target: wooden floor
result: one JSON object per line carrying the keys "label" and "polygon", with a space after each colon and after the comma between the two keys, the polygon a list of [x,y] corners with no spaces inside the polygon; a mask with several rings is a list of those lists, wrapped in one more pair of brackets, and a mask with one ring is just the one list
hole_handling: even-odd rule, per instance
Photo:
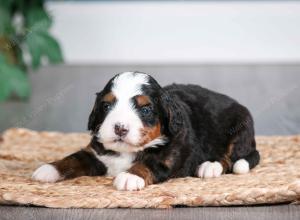
{"label": "wooden floor", "polygon": [[58,219],[62,220],[69,219],[78,220],[76,219],[93,220],[104,220],[108,219],[113,220],[148,220],[152,219],[157,220],[183,220],[190,219],[213,220],[223,219],[238,220],[296,220],[300,219],[300,205],[273,205],[271,206],[241,207],[212,207],[190,208],[177,208],[165,210],[151,209],[55,209],[35,207],[0,206],[0,220],[23,220]]}

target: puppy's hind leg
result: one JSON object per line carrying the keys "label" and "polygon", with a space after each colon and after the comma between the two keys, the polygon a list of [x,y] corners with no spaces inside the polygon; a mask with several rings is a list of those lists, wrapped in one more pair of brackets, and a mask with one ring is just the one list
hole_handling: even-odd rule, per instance
{"label": "puppy's hind leg", "polygon": [[217,177],[224,173],[228,173],[243,174],[247,173],[259,163],[260,157],[259,153],[256,149],[256,145],[255,140],[253,136],[249,135],[249,131],[245,131],[242,132],[228,145],[226,150],[222,157],[213,162],[207,161],[201,164],[198,168],[196,174],[199,177],[204,178]]}
{"label": "puppy's hind leg", "polygon": [[260,157],[259,153],[256,149],[256,144],[254,136],[254,131],[252,125],[251,127],[247,127],[242,131],[235,137],[235,141],[233,142],[233,146],[231,154],[229,156],[232,163],[232,169],[228,171],[230,172],[231,171],[236,174],[243,174],[247,173],[259,163]]}
{"label": "puppy's hind leg", "polygon": [[246,156],[239,159],[235,159],[234,161],[230,158],[229,154],[225,154],[223,158],[219,161],[213,161],[215,162],[207,161],[202,163],[198,168],[196,174],[198,177],[203,178],[219,177],[220,176],[224,173],[230,173],[232,172],[236,174],[245,174],[247,173],[254,167],[259,163],[260,156],[258,151],[254,149],[251,153]]}
{"label": "puppy's hind leg", "polygon": [[255,150],[249,154],[245,157],[234,162],[232,171],[236,174],[244,174],[249,172],[250,170],[251,169],[257,165],[260,159],[260,156],[257,150]]}

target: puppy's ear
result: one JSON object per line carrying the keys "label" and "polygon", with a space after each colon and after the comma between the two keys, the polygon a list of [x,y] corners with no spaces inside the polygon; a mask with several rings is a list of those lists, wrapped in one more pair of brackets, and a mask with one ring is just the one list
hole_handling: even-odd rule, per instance
{"label": "puppy's ear", "polygon": [[98,93],[95,94],[97,95],[94,106],[91,113],[90,113],[88,121],[88,130],[89,130],[93,133],[95,133],[100,120],[100,104],[102,97],[102,92]]}
{"label": "puppy's ear", "polygon": [[164,91],[163,91],[161,95],[161,104],[164,111],[164,118],[167,125],[168,131],[169,131],[171,135],[175,135],[182,129],[183,125],[183,119],[180,106],[178,104],[175,100],[168,92]]}

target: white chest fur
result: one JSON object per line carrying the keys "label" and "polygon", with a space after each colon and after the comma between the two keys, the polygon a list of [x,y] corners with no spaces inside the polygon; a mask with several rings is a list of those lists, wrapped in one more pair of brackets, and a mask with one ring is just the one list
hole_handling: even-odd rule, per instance
{"label": "white chest fur", "polygon": [[104,163],[107,168],[107,176],[115,176],[122,172],[123,172],[129,169],[132,165],[133,160],[135,159],[136,153],[120,153],[120,155],[99,155],[95,152],[93,152],[97,159]]}

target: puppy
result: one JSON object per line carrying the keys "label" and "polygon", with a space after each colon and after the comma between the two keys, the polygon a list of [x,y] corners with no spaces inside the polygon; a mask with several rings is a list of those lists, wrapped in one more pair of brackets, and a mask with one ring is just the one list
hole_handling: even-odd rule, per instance
{"label": "puppy", "polygon": [[88,127],[92,135],[91,141],[87,147],[62,159],[39,167],[33,174],[33,179],[44,182],[53,182],[83,176],[115,176],[113,184],[118,190],[140,190],[150,184],[161,183],[171,178],[191,176],[203,178],[217,177],[226,173],[244,174],[257,165],[260,157],[255,144],[253,120],[247,108],[227,96],[209,90],[196,85],[189,85],[173,84],[162,88],[150,75],[138,72],[126,72],[117,75],[110,80],[101,92],[97,93],[96,100],[88,122]]}

